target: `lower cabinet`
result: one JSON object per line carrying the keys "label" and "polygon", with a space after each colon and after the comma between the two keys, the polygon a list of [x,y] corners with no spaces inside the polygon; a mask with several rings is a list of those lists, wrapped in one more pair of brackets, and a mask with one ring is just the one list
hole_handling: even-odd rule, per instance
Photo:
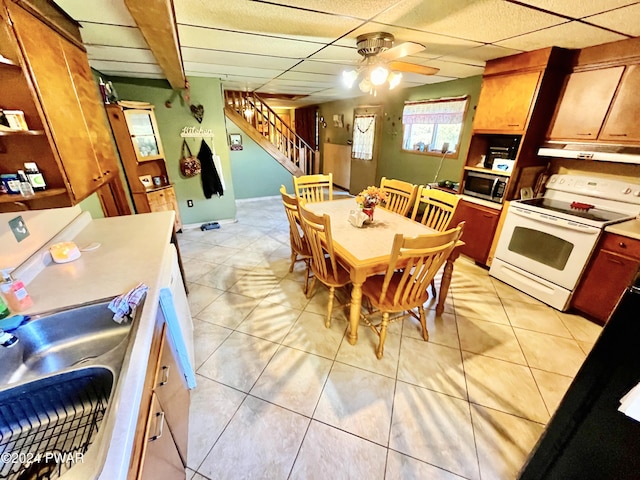
{"label": "lower cabinet", "polygon": [[150,359],[157,359],[149,363],[138,423],[129,479],[151,480],[160,479],[172,480],[185,479],[186,473],[188,430],[190,394],[183,383],[180,372],[171,348],[165,323],[156,327],[156,334],[151,348]]}
{"label": "lower cabinet", "polygon": [[597,251],[590,262],[574,294],[571,305],[575,309],[588,315],[603,324],[607,321],[626,288],[633,280],[640,267],[640,241],[630,238],[606,232],[601,240]]}
{"label": "lower cabinet", "polygon": [[493,241],[500,215],[500,211],[492,209],[488,207],[463,200],[461,200],[458,205],[455,213],[450,225],[454,226],[463,220],[465,223],[464,230],[461,239],[466,244],[461,248],[461,253],[471,258],[476,262],[483,265],[487,265],[489,254]]}
{"label": "lower cabinet", "polygon": [[143,197],[143,200],[135,202],[138,207],[138,213],[143,213],[174,210],[176,215],[175,220],[175,231],[177,232],[181,230],[182,226],[176,194],[173,186],[168,186],[168,187],[151,191],[144,193],[134,193],[134,200],[140,200],[135,197]]}

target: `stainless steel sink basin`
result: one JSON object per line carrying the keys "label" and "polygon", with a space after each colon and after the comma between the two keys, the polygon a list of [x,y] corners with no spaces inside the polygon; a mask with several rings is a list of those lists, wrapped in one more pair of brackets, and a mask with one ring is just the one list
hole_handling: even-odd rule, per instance
{"label": "stainless steel sink basin", "polygon": [[126,339],[131,328],[130,320],[119,325],[112,319],[113,313],[108,308],[109,301],[100,301],[54,312],[36,315],[12,333],[20,340],[13,347],[0,349],[0,385],[17,383],[32,378],[38,378],[70,367],[87,363],[104,355],[117,347]]}
{"label": "stainless steel sink basin", "polygon": [[142,308],[142,303],[137,307],[135,317],[118,325],[113,319],[113,314],[108,308],[109,300],[103,300],[36,315],[11,333],[20,340],[11,347],[0,347],[0,453],[3,459],[16,459],[14,463],[0,462],[0,478],[14,480],[37,478],[61,478],[79,479],[94,478],[100,472],[106,449],[100,447],[103,439],[110,438],[114,423],[109,416],[113,412],[109,402],[119,393],[123,363],[130,353]]}

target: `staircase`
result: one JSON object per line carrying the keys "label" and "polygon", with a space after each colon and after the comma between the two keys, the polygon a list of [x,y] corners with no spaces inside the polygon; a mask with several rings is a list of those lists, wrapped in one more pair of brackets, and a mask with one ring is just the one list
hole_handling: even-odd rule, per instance
{"label": "staircase", "polygon": [[225,91],[225,115],[230,119],[247,135],[258,144],[290,172],[296,176],[314,173],[314,165],[318,165],[316,156],[320,154],[313,149],[287,125],[281,119],[255,92]]}

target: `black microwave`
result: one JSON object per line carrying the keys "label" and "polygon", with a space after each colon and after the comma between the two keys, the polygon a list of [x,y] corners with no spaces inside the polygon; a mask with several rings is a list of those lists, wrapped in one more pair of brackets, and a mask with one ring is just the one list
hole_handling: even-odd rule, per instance
{"label": "black microwave", "polygon": [[463,190],[463,194],[491,201],[498,203],[502,203],[506,188],[508,177],[502,176],[494,173],[473,171],[467,171]]}

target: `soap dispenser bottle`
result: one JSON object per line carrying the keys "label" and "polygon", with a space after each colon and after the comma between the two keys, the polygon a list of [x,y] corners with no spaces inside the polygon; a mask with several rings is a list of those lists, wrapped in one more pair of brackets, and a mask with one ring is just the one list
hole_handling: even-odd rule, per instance
{"label": "soap dispenser bottle", "polygon": [[0,285],[0,289],[11,311],[18,312],[25,310],[31,306],[33,302],[22,281],[13,279],[7,270],[2,271],[3,280]]}

